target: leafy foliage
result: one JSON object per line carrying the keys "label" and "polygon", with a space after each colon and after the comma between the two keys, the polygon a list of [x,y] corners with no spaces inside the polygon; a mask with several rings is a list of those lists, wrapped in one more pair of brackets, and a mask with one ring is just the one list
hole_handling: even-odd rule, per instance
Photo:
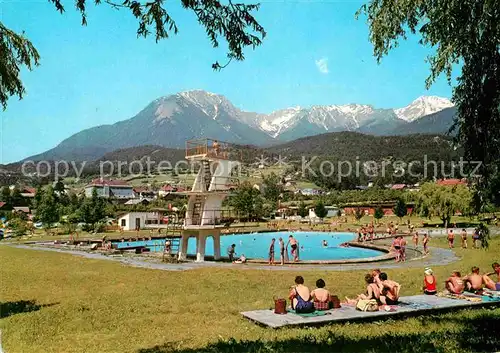
{"label": "leafy foliage", "polygon": [[7,107],[7,101],[10,96],[17,95],[21,100],[26,92],[19,76],[20,74],[21,66],[25,66],[28,70],[32,70],[33,66],[38,66],[40,57],[37,51],[33,45],[24,35],[24,33],[18,34],[7,28],[0,21],[0,51],[1,55],[0,66],[0,103],[5,111]]}
{"label": "leafy foliage", "polygon": [[[251,14],[259,9],[259,4],[252,4],[234,3],[230,0],[225,5],[216,0],[181,0],[183,8],[193,12],[204,29],[214,48],[219,46],[221,38],[228,43],[227,57],[229,62],[221,66],[217,60],[211,67],[215,70],[219,70],[225,67],[231,60],[244,61],[244,50],[248,47],[255,48],[261,44],[266,34],[264,29]],[[7,101],[10,96],[17,95],[22,98],[25,91],[24,87],[19,77],[20,67],[24,66],[31,70],[33,66],[39,65],[40,56],[32,43],[22,34],[18,34],[8,29],[0,21],[0,52],[2,56],[0,63],[0,102],[5,110],[7,106]],[[157,42],[179,32],[177,25],[166,9],[164,0],[141,1],[137,0],[125,0],[120,3],[109,0],[93,0],[96,5],[105,4],[117,9],[123,9],[129,11],[138,21],[137,37],[147,37],[153,33]],[[87,25],[87,0],[74,0],[74,4],[82,19],[82,25]],[[49,0],[61,14],[65,12],[65,5],[63,0]]]}
{"label": "leafy foliage", "polygon": [[403,198],[398,198],[396,204],[393,209],[394,214],[401,219],[402,218],[407,215],[407,206]]}
{"label": "leafy foliage", "polygon": [[308,214],[308,210],[307,210],[304,202],[302,201],[299,203],[298,210],[297,214],[302,217],[306,217]]}
{"label": "leafy foliage", "polygon": [[238,214],[243,217],[247,217],[251,218],[260,216],[262,213],[262,209],[263,205],[262,198],[259,191],[253,187],[250,183],[246,182],[241,184],[240,185],[233,196],[229,200],[229,205],[233,207]]}
{"label": "leafy foliage", "polygon": [[499,164],[498,156],[500,152],[500,61],[499,43],[500,39],[500,0],[483,1],[471,0],[423,0],[419,1],[407,0],[396,1],[372,0],[359,10],[358,14],[363,13],[367,15],[370,28],[370,39],[374,46],[374,53],[378,60],[398,45],[399,38],[406,39],[407,32],[420,34],[422,44],[436,47],[436,52],[428,58],[431,72],[425,83],[429,87],[443,71],[451,83],[453,67],[461,62],[461,74],[454,89],[452,100],[457,108],[456,124],[453,128],[458,128],[458,141],[464,148],[466,160],[483,162],[480,169],[482,176],[479,181],[482,185],[477,192],[490,199],[492,195],[491,183],[497,183],[500,177],[496,171]]}
{"label": "leafy foliage", "polygon": [[417,196],[416,206],[418,210],[424,210],[430,216],[439,216],[446,228],[451,218],[457,211],[465,214],[469,214],[472,201],[472,193],[465,185],[448,186],[438,185],[434,183],[424,183],[421,187],[421,189]]}
{"label": "leafy foliage", "polygon": [[384,216],[384,212],[382,208],[381,207],[377,207],[374,211],[374,218],[378,220],[383,218]]}
{"label": "leafy foliage", "polygon": [[266,200],[275,204],[277,203],[283,191],[283,187],[280,182],[280,178],[274,173],[272,173],[265,177],[264,175],[262,184],[263,188],[263,195]]}
{"label": "leafy foliage", "polygon": [[491,239],[490,235],[490,231],[489,227],[485,224],[481,222],[477,228],[477,230],[479,233],[479,239],[481,244],[481,248],[486,249],[490,248],[489,247],[489,240]]}
{"label": "leafy foliage", "polygon": [[106,202],[103,198],[99,197],[95,188],[94,188],[92,192],[92,196],[90,198],[86,198],[79,209],[80,220],[86,223],[92,225],[92,227],[106,216]]}
{"label": "leafy foliage", "polygon": [[59,212],[58,205],[56,201],[56,197],[52,186],[48,186],[48,187],[42,190],[38,201],[35,206],[36,208],[36,219],[43,223],[45,228],[50,229],[53,224],[59,220]]}
{"label": "leafy foliage", "polygon": [[357,221],[361,220],[365,214],[365,212],[360,208],[355,208],[354,212],[354,216]]}
{"label": "leafy foliage", "polygon": [[315,211],[316,216],[322,219],[326,217],[328,213],[328,211],[321,200],[319,200],[315,205],[314,211]]}

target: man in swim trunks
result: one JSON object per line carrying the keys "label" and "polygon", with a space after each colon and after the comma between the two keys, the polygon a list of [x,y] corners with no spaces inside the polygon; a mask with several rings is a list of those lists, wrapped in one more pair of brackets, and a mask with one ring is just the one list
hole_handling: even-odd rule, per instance
{"label": "man in swim trunks", "polygon": [[274,251],[275,245],[275,238],[273,238],[270,245],[269,250],[269,265],[274,265],[275,257]]}
{"label": "man in swim trunks", "polygon": [[448,233],[448,236],[447,236],[449,247],[450,249],[454,247],[454,235],[453,230],[450,229]]}
{"label": "man in swim trunks", "polygon": [[291,250],[294,260],[294,262],[297,262],[298,260],[298,245],[297,240],[292,236],[294,235],[290,235],[289,238],[288,244],[286,245],[290,244]]}
{"label": "man in swim trunks", "polygon": [[464,282],[461,277],[461,275],[459,271],[453,271],[451,275],[445,282],[445,287],[450,293],[455,294],[462,294],[465,288],[465,286]]}
{"label": "man in swim trunks", "polygon": [[462,248],[467,249],[467,231],[464,229],[462,229],[461,236],[461,242]]}
{"label": "man in swim trunks", "polygon": [[[500,265],[496,262],[492,264],[493,271],[495,272],[488,273],[483,276],[483,282],[488,289],[495,291],[500,291]],[[489,276],[493,275],[496,274],[497,276],[497,282],[495,283]]]}
{"label": "man in swim trunks", "polygon": [[425,233],[424,236],[423,240],[423,244],[424,254],[428,255],[427,254],[429,253],[428,248],[429,237],[428,233]]}
{"label": "man in swim trunks", "polygon": [[280,236],[279,240],[280,252],[280,259],[281,265],[284,265],[285,257],[285,245],[283,240]]}
{"label": "man in swim trunks", "polygon": [[387,273],[380,273],[379,278],[381,282],[383,289],[380,296],[380,300],[382,304],[389,305],[396,305],[398,304],[400,289],[401,288],[400,284],[394,281],[388,279]]}
{"label": "man in swim trunks", "polygon": [[480,271],[478,267],[474,266],[471,270],[471,274],[468,275],[463,278],[463,282],[464,281],[466,286],[466,290],[470,292],[476,292],[482,289],[483,285],[483,277],[479,274],[479,270]]}

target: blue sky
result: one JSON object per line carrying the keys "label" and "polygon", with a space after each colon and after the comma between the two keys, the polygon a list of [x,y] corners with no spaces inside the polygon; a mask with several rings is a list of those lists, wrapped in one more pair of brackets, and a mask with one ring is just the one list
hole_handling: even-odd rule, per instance
{"label": "blue sky", "polygon": [[245,62],[234,62],[221,72],[214,72],[210,66],[214,61],[225,62],[224,45],[214,50],[193,15],[180,7],[180,1],[166,2],[180,30],[177,35],[156,44],[153,37],[146,39],[136,37],[137,21],[127,12],[114,10],[105,5],[96,6],[89,0],[88,27],[81,27],[79,14],[73,8],[74,0],[66,0],[66,13],[62,16],[46,1],[5,0],[0,5],[0,22],[17,31],[25,31],[41,54],[41,65],[32,72],[22,71],[22,78],[28,92],[24,99],[11,98],[6,112],[1,111],[1,140],[0,163],[9,163],[52,148],[65,138],[83,129],[130,118],[156,98],[189,89],[202,89],[224,95],[240,108],[264,113],[287,107],[301,105],[363,103],[382,108],[403,107],[422,94],[451,97],[451,90],[443,76],[428,92],[423,82],[430,71],[424,59],[432,51],[419,45],[416,37],[404,42],[378,65],[372,54],[373,49],[368,40],[368,28],[364,19],[355,20],[354,13],[362,5],[361,1],[284,2],[278,1],[264,2],[256,17],[269,33],[260,48],[247,52]]}

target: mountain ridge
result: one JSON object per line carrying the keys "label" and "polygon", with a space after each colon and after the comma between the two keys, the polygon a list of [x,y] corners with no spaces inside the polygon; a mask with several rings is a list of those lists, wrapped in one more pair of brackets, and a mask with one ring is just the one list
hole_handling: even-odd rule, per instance
{"label": "mountain ridge", "polygon": [[365,104],[353,104],[286,108],[267,114],[244,111],[235,106],[225,96],[200,90],[191,90],[157,98],[134,116],[128,119],[83,130],[65,139],[55,147],[42,153],[27,158],[24,160],[53,160],[57,159],[78,160],[96,159],[109,152],[122,148],[151,145],[173,148],[183,147],[186,140],[194,138],[216,138],[222,141],[246,145],[269,146],[303,137],[316,135],[329,132],[354,131],[376,135],[394,135],[400,130],[407,134],[412,133],[411,126],[420,128],[418,122],[427,116],[418,116],[432,111],[437,120],[441,111],[448,109],[451,104],[445,97],[419,97],[406,107],[395,109],[381,109]]}

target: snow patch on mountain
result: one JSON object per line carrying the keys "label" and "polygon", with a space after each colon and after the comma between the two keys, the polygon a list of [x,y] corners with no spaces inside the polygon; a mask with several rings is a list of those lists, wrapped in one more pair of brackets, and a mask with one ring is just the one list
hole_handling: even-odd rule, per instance
{"label": "snow patch on mountain", "polygon": [[410,122],[424,116],[438,112],[442,110],[453,106],[453,103],[449,99],[441,97],[433,96],[421,96],[415,100],[407,106],[399,109],[395,109],[394,111],[398,118]]}

